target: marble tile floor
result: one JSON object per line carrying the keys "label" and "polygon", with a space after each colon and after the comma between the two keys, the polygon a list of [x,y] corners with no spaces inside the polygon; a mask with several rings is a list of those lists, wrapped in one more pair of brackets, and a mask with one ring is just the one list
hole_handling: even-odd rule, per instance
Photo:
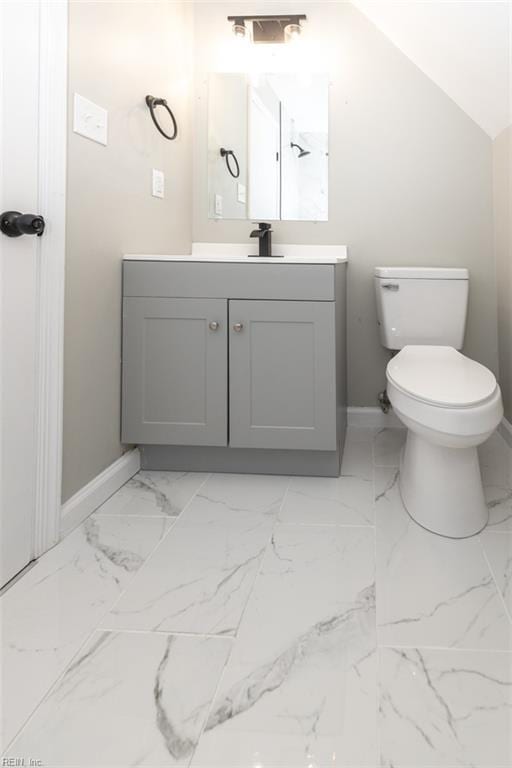
{"label": "marble tile floor", "polygon": [[417,527],[404,510],[398,489],[398,464],[405,431],[350,428],[340,478],[320,478],[140,472],[8,590],[0,599],[4,765],[10,760],[38,761],[46,768],[126,768],[130,766],[224,768],[512,768],[512,452],[497,433],[481,448],[481,466],[490,512],[490,524],[480,536],[462,541],[445,540]]}

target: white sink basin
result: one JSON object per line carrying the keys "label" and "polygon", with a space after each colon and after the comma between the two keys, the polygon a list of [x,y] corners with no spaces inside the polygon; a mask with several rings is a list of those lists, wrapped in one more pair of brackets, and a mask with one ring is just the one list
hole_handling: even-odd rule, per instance
{"label": "white sink basin", "polygon": [[128,260],[169,261],[235,262],[250,263],[294,263],[331,264],[348,261],[347,246],[341,245],[303,245],[272,243],[272,249],[276,256],[269,258],[258,258],[258,243],[252,242],[246,244],[220,243],[192,243],[192,254],[184,255],[144,254],[125,254],[124,258]]}

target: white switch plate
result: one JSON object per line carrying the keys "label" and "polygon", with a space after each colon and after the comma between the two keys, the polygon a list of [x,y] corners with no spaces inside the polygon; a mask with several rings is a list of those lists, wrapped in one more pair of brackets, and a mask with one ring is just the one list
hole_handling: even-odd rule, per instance
{"label": "white switch plate", "polygon": [[238,182],[237,187],[237,199],[239,203],[246,203],[246,187]]}
{"label": "white switch plate", "polygon": [[164,172],[160,170],[152,169],[152,196],[159,198],[164,198],[165,188],[165,179]]}
{"label": "white switch plate", "polygon": [[215,215],[220,217],[222,216],[223,208],[223,199],[221,195],[217,194],[215,194],[215,199],[214,203],[215,207]]}
{"label": "white switch plate", "polygon": [[108,119],[108,114],[106,110],[78,94],[74,93],[74,110],[73,131],[78,134],[104,145],[107,145]]}

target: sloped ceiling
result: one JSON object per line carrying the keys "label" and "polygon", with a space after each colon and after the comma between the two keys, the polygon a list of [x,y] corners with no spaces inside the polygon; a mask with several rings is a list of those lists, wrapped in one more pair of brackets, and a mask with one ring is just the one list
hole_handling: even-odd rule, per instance
{"label": "sloped ceiling", "polygon": [[404,0],[398,3],[385,0],[352,0],[355,6],[360,10],[407,56],[493,138],[512,122],[512,0]]}

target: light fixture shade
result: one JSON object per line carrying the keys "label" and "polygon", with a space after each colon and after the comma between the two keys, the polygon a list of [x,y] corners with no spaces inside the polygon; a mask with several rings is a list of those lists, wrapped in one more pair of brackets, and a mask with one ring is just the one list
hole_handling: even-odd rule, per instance
{"label": "light fixture shade", "polygon": [[247,29],[245,25],[245,19],[241,16],[233,19],[233,33],[235,37],[245,37],[247,33]]}
{"label": "light fixture shade", "polygon": [[285,42],[291,42],[298,39],[300,37],[302,30],[300,23],[291,23],[286,26],[284,31],[285,35]]}
{"label": "light fixture shade", "polygon": [[241,38],[245,38],[246,34],[247,31],[244,23],[234,23],[233,26],[233,32],[236,37]]}

